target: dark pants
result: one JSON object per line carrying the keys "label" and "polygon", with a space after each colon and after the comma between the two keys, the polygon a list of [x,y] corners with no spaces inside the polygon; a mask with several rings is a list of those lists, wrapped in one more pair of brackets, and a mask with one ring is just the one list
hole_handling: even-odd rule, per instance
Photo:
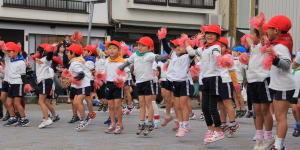
{"label": "dark pants", "polygon": [[0,101],[0,118],[4,117],[3,116],[3,105],[1,99]]}
{"label": "dark pants", "polygon": [[214,124],[215,127],[219,127],[221,125],[220,116],[217,107],[217,102],[219,101],[220,97],[221,96],[215,95],[210,95],[205,92],[203,92],[202,110],[204,115],[207,126],[212,126]]}

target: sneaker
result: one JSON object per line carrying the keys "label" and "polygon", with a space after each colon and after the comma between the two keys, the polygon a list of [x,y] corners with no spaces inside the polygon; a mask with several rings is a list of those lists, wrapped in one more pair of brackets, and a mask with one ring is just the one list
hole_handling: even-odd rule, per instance
{"label": "sneaker", "polygon": [[115,126],[111,125],[105,130],[105,133],[110,134],[114,133],[114,132],[116,128]]}
{"label": "sneaker", "polygon": [[269,150],[287,150],[285,149],[287,148],[283,147],[280,149],[278,149],[273,145],[271,149]]}
{"label": "sneaker", "polygon": [[214,134],[216,132],[209,130],[205,133],[204,139],[205,138],[211,138]]}
{"label": "sneaker", "polygon": [[40,128],[44,128],[52,124],[53,122],[50,118],[47,120],[44,119],[43,121],[38,127],[38,128],[42,129]]}
{"label": "sneaker", "polygon": [[88,118],[89,116],[92,120],[93,119],[96,117],[96,113],[95,112],[91,112],[93,113],[88,114]]}
{"label": "sneaker", "polygon": [[103,104],[103,106],[102,111],[105,112],[108,110],[108,104]]}
{"label": "sneaker", "polygon": [[236,113],[235,118],[238,118],[241,114],[241,110],[236,110]]}
{"label": "sneaker", "polygon": [[252,141],[256,141],[256,132],[254,136],[253,135]]}
{"label": "sneaker", "polygon": [[174,119],[173,118],[171,115],[169,118],[164,118],[164,120],[162,124],[160,125],[164,127],[165,126]]}
{"label": "sneaker", "polygon": [[2,119],[2,121],[8,121],[6,120],[10,119],[9,113],[7,111],[5,115]]}
{"label": "sneaker", "polygon": [[60,120],[60,119],[59,115],[54,115],[56,116],[51,116],[51,120],[54,122],[56,122]]}
{"label": "sneaker", "polygon": [[228,127],[226,123],[223,123],[223,125],[222,123],[220,127],[224,132],[227,127]]}
{"label": "sneaker", "polygon": [[176,132],[176,137],[184,137],[188,131],[186,128],[184,128],[180,127],[178,130],[177,134]]}
{"label": "sneaker", "polygon": [[263,140],[260,140],[256,139],[256,143],[253,149],[254,150],[261,150],[261,149],[263,145]]}
{"label": "sneaker", "polygon": [[179,121],[174,121],[174,125],[172,129],[173,131],[177,131],[179,128]]}
{"label": "sneaker", "polygon": [[292,135],[295,137],[299,137],[300,135],[300,129],[296,128],[295,127]]}
{"label": "sneaker", "polygon": [[80,119],[78,116],[73,116],[69,122],[67,123],[74,123],[81,120]]}
{"label": "sneaker", "polygon": [[239,118],[241,118],[245,116],[247,112],[247,110],[240,110],[240,113]]}
{"label": "sneaker", "polygon": [[18,123],[14,126],[18,127],[27,127],[30,123],[28,119],[20,118],[22,119],[19,119]]}
{"label": "sneaker", "polygon": [[83,121],[79,121],[81,122],[77,125],[76,130],[76,131],[80,131],[84,129],[88,124],[86,120],[81,120]]}
{"label": "sneaker", "polygon": [[217,132],[215,131],[212,137],[209,137],[204,139],[204,143],[206,143],[206,144],[215,142],[221,140],[225,138],[224,132]]}
{"label": "sneaker", "polygon": [[16,124],[18,121],[16,117],[10,117],[6,123],[5,122],[4,126],[10,126]]}
{"label": "sneaker", "polygon": [[200,117],[199,117],[202,122],[203,120],[204,122],[205,118],[203,114],[203,111],[200,115]]}
{"label": "sneaker", "polygon": [[193,114],[189,116],[189,120],[196,120],[196,116],[193,112]]}
{"label": "sneaker", "polygon": [[238,131],[239,127],[239,123],[235,123],[235,125],[231,126],[229,126],[230,135],[229,133],[228,137],[231,137]]}
{"label": "sneaker", "polygon": [[102,102],[99,106],[98,111],[102,111],[103,107],[103,106]]}
{"label": "sneaker", "polygon": [[248,112],[246,116],[246,118],[252,118],[253,116],[253,112],[250,110],[248,110]]}
{"label": "sneaker", "polygon": [[160,127],[160,120],[158,119],[154,119],[154,128],[157,129]]}
{"label": "sneaker", "polygon": [[271,149],[274,143],[275,143],[275,139],[270,139],[272,140],[264,140],[261,146],[260,147],[261,150],[267,150]]}
{"label": "sneaker", "polygon": [[124,129],[123,126],[116,126],[115,131],[114,129],[114,134],[121,134]]}
{"label": "sneaker", "polygon": [[91,123],[92,119],[89,115],[85,118],[85,123],[86,121],[87,125]]}
{"label": "sneaker", "polygon": [[108,125],[109,127],[111,123],[111,120],[109,116],[108,118],[105,122],[104,120],[104,124]]}

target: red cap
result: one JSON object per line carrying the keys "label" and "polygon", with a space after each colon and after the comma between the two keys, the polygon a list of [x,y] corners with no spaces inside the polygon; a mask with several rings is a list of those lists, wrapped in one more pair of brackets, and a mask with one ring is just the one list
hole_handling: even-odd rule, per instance
{"label": "red cap", "polygon": [[44,50],[50,45],[47,43],[42,43],[44,44],[40,44],[39,47],[43,48]]}
{"label": "red cap", "polygon": [[279,30],[288,32],[291,29],[292,25],[291,20],[287,17],[283,15],[279,15],[272,17],[269,21],[269,22],[264,25],[265,27],[270,28],[274,28],[279,29]]}
{"label": "red cap", "polygon": [[120,42],[113,40],[114,41],[110,41],[106,43],[105,44],[106,47],[109,47],[110,45],[114,45],[118,47],[119,49],[121,44],[120,43]]}
{"label": "red cap", "polygon": [[215,34],[221,35],[221,29],[218,25],[214,24],[210,25],[204,27],[204,31],[205,33],[208,32],[217,33]]}
{"label": "red cap", "polygon": [[223,37],[220,37],[219,42],[220,42],[226,46],[227,47],[228,47],[228,43],[229,43],[227,38]]}
{"label": "red cap", "polygon": [[67,47],[67,50],[69,50],[76,54],[81,55],[83,54],[83,48],[78,44],[72,44],[71,46]]}
{"label": "red cap", "polygon": [[180,45],[180,39],[178,38],[174,40],[170,40],[170,41],[172,44],[177,46]]}
{"label": "red cap", "polygon": [[96,45],[88,45],[83,49],[87,50],[95,55],[97,55],[97,51],[96,47],[97,49]]}
{"label": "red cap", "polygon": [[6,50],[12,50],[17,52],[21,52],[21,50],[20,46],[13,42],[8,42],[5,44]]}
{"label": "red cap", "polygon": [[147,36],[143,36],[145,37],[141,37],[138,42],[137,40],[137,43],[144,44],[142,45],[148,46],[152,49],[150,50],[154,50],[154,44],[153,40],[149,37]]}

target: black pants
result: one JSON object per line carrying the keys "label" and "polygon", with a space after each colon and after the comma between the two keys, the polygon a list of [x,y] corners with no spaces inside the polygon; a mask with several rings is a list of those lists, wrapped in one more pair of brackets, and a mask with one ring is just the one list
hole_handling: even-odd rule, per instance
{"label": "black pants", "polygon": [[212,126],[214,124],[215,127],[219,127],[221,125],[220,116],[217,107],[217,102],[219,101],[220,97],[219,95],[209,95],[208,93],[204,92],[203,93],[202,110],[204,115],[207,126]]}
{"label": "black pants", "polygon": [[1,99],[0,101],[0,118],[4,117],[3,116],[3,105]]}
{"label": "black pants", "polygon": [[248,110],[251,111],[253,110],[253,104],[252,99],[251,101],[248,97],[247,100]]}

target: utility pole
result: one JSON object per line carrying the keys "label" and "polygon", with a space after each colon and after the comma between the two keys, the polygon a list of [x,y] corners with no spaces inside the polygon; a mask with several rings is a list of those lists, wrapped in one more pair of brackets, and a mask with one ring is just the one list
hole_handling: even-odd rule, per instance
{"label": "utility pole", "polygon": [[231,43],[230,45],[234,46],[232,45],[233,41],[232,41],[233,39],[235,44],[236,42],[236,37],[237,31],[236,33],[237,28],[236,30],[237,24],[237,0],[230,0],[229,3],[229,35],[232,37],[230,43]]}

